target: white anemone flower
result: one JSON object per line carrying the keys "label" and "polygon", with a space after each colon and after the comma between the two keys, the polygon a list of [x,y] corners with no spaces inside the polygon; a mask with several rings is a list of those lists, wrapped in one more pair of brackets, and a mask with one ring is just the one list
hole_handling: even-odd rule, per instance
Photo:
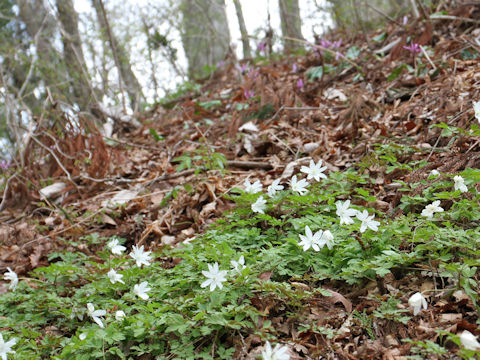
{"label": "white anemone flower", "polygon": [[350,208],[349,209],[350,204],[350,200],[346,200],[345,202],[337,201],[335,205],[336,205],[337,211],[336,209],[336,213],[340,218],[340,224],[344,224],[349,225],[354,223],[354,220],[351,218],[357,215],[357,210]]}
{"label": "white anemone flower", "polygon": [[478,102],[473,102],[473,106],[475,114],[476,119],[480,122],[480,101],[476,101]]}
{"label": "white anemone flower", "polygon": [[112,254],[117,255],[121,255],[126,249],[126,247],[119,244],[119,240],[115,238],[113,238],[107,245],[107,247],[111,250]]}
{"label": "white anemone flower", "polygon": [[273,197],[276,193],[276,192],[284,189],[283,185],[279,185],[281,180],[282,179],[276,179],[276,181],[275,179],[269,187],[268,185],[267,192],[270,197]]}
{"label": "white anemone flower", "polygon": [[357,211],[357,219],[361,221],[360,232],[362,233],[366,231],[368,227],[369,228],[374,231],[377,231],[380,224],[378,221],[372,220],[374,219],[374,215],[369,216],[368,212],[369,211],[365,210],[362,212]]}
{"label": "white anemone flower", "polygon": [[413,312],[415,316],[422,310],[422,306],[424,310],[426,310],[428,306],[425,297],[419,292],[417,292],[411,296],[408,301],[409,307],[413,308]]}
{"label": "white anemone flower", "polygon": [[328,177],[323,173],[327,168],[326,166],[322,167],[322,160],[319,160],[317,164],[315,164],[313,160],[310,160],[310,162],[309,167],[305,166],[301,167],[300,171],[306,174],[307,174],[307,180],[314,179],[318,182],[321,178],[325,179]]}
{"label": "white anemone flower", "polygon": [[111,283],[114,284],[117,282],[119,282],[125,284],[123,280],[121,280],[123,276],[122,274],[118,274],[114,269],[111,269],[107,274],[108,277]]}
{"label": "white anemone flower", "polygon": [[146,281],[143,282],[135,285],[133,290],[135,294],[136,295],[142,299],[144,300],[148,300],[149,299],[149,295],[146,293],[152,289],[149,287],[148,286],[148,282]]}
{"label": "white anemone flower", "polygon": [[128,255],[135,260],[137,266],[140,267],[143,265],[148,266],[150,265],[150,261],[152,260],[150,255],[152,251],[144,251],[144,247],[143,245],[139,247],[138,247],[134,245],[132,248],[132,252]]}
{"label": "white anemone flower", "polygon": [[264,214],[264,212],[266,208],[266,200],[264,200],[263,196],[260,196],[256,201],[256,202],[251,205],[251,209],[252,211],[257,213]]}
{"label": "white anemone flower", "polygon": [[320,239],[320,245],[322,248],[325,244],[326,245],[328,249],[332,249],[334,242],[334,237],[332,233],[328,230],[324,230]]}
{"label": "white anemone flower", "polygon": [[250,179],[245,179],[244,183],[245,191],[246,192],[252,194],[254,194],[262,191],[262,185],[259,180],[255,181],[252,185],[249,180]]}
{"label": "white anemone flower", "polygon": [[101,317],[106,315],[106,310],[95,310],[95,309],[92,303],[88,303],[87,305],[88,315],[102,328],[104,328],[104,325],[102,321]]}
{"label": "white anemone flower", "polygon": [[461,344],[462,344],[464,348],[470,350],[475,351],[479,351],[480,349],[480,344],[474,334],[466,330],[465,330],[461,333],[460,338]]}
{"label": "white anemone flower", "polygon": [[421,215],[428,218],[433,218],[433,216],[435,212],[443,212],[444,210],[443,208],[439,206],[441,201],[437,200],[432,203],[426,206],[422,211]]}
{"label": "white anemone flower", "polygon": [[289,360],[291,355],[287,354],[288,348],[287,346],[282,346],[278,343],[272,350],[272,348],[271,344],[267,341],[265,345],[265,348],[261,355],[262,355],[262,360]]}
{"label": "white anemone flower", "polygon": [[0,336],[0,356],[3,360],[7,360],[8,354],[9,353],[13,354],[17,353],[11,348],[16,344],[17,341],[15,337],[5,342],[1,333]]}
{"label": "white anemone flower", "polygon": [[309,190],[305,188],[309,185],[306,179],[304,179],[297,181],[297,176],[295,175],[291,178],[290,183],[290,184],[292,191],[294,191],[302,195],[306,194],[308,191]]}
{"label": "white anemone flower", "polygon": [[7,267],[8,273],[7,271],[4,275],[4,279],[10,281],[9,289],[13,291],[15,291],[16,288],[18,284],[18,278],[17,274],[13,271],[12,271],[10,267]]}
{"label": "white anemone flower", "polygon": [[223,286],[222,282],[227,281],[226,276],[228,272],[225,270],[219,270],[219,266],[217,262],[212,265],[208,264],[209,271],[202,271],[202,274],[208,279],[201,284],[202,288],[210,286],[210,291],[214,291],[216,287],[222,290]]}
{"label": "white anemone flower", "polygon": [[117,321],[121,321],[122,319],[126,317],[126,315],[124,311],[120,310],[117,310],[115,314],[115,318]]}
{"label": "white anemone flower", "polygon": [[245,265],[245,260],[243,255],[241,255],[238,261],[234,260],[231,261],[232,266],[235,272],[240,272],[247,267]]}
{"label": "white anemone flower", "polygon": [[303,247],[303,250],[306,251],[310,248],[311,248],[315,251],[320,251],[320,249],[323,245],[321,243],[321,239],[323,232],[322,230],[317,231],[314,235],[308,225],[306,225],[305,228],[305,235],[301,235],[301,233],[299,236],[301,240],[298,245]]}
{"label": "white anemone flower", "polygon": [[453,178],[454,182],[454,189],[455,191],[459,190],[463,193],[468,191],[468,189],[464,182],[464,180],[462,176],[461,176],[458,175]]}
{"label": "white anemone flower", "polygon": [[435,177],[440,175],[439,171],[435,169],[434,169],[430,172],[429,176],[435,176]]}

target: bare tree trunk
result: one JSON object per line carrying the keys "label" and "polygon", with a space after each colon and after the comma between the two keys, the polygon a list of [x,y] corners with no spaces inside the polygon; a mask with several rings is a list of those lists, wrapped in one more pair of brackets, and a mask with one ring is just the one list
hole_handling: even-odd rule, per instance
{"label": "bare tree trunk", "polygon": [[62,37],[64,58],[71,80],[71,84],[75,98],[75,101],[81,109],[88,109],[91,103],[97,104],[91,97],[93,93],[89,82],[87,69],[85,65],[85,60],[78,28],[78,16],[74,8],[72,0],[62,0],[56,2],[59,20],[62,30]]}
{"label": "bare tree trunk", "polygon": [[[301,21],[299,8],[299,4],[298,0],[279,0],[279,4],[281,23],[282,35],[285,37],[289,37],[299,39],[304,39],[301,31]],[[284,40],[284,48],[286,52],[294,50],[300,46],[296,42],[289,40]]]}
{"label": "bare tree trunk", "polygon": [[65,95],[61,85],[62,81],[59,77],[59,59],[52,44],[57,26],[55,19],[45,8],[42,0],[34,0],[34,2],[27,0],[17,0],[17,4],[19,8],[19,18],[24,22],[27,33],[31,38],[36,40],[36,50],[38,58],[37,67],[44,78],[44,86],[49,87],[51,92],[56,98],[65,99]]}
{"label": "bare tree trunk", "polygon": [[240,0],[233,0],[239,25],[241,36],[242,41],[243,51],[244,58],[250,58],[251,56],[251,49],[248,34],[246,27]]}
{"label": "bare tree trunk", "polygon": [[183,27],[182,36],[182,41],[184,49],[188,62],[188,73],[190,78],[195,79],[203,78],[209,74],[204,69],[204,67],[214,65],[225,58],[229,51],[230,38],[230,34],[228,26],[224,0],[182,0]]}
{"label": "bare tree trunk", "polygon": [[92,0],[92,4],[96,12],[101,31],[107,38],[113,53],[114,57],[118,57],[119,62],[118,67],[120,75],[129,97],[131,107],[137,110],[139,99],[143,97],[140,85],[131,67],[130,59],[124,46],[119,41],[117,37],[110,31],[109,35],[109,25],[107,15],[102,8],[101,0]]}

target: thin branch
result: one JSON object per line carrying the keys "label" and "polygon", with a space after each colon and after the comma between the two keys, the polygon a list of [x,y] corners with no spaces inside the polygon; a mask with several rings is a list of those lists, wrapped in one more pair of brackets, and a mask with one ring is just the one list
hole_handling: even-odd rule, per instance
{"label": "thin branch", "polygon": [[473,19],[469,18],[460,17],[449,15],[445,15],[437,14],[439,15],[434,15],[430,16],[430,19],[433,20],[449,20],[469,22],[473,23],[480,24],[480,20]]}
{"label": "thin branch", "polygon": [[97,0],[101,8],[103,17],[105,22],[107,33],[112,49],[114,59],[118,72],[119,84],[120,90],[122,94],[122,103],[125,114],[126,112],[126,99],[125,92],[123,86],[123,81],[121,73],[121,67],[119,59],[117,53],[116,44],[114,40],[110,25],[108,20],[103,2],[103,0]]}
{"label": "thin branch", "polygon": [[377,8],[374,7],[369,4],[368,1],[364,1],[363,3],[368,7],[374,11],[388,19],[389,21],[393,22],[398,25],[400,26],[404,26],[403,25],[391,17],[387,14],[386,14]]}
{"label": "thin branch", "polygon": [[10,181],[14,178],[16,178],[17,174],[15,174],[8,178],[8,179],[6,183],[2,198],[2,200],[0,204],[0,212],[4,210],[6,206],[6,200],[8,193]]}

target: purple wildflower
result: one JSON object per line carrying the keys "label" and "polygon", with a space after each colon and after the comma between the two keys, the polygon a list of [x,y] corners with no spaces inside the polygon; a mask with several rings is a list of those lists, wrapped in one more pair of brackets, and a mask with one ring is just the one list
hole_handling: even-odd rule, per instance
{"label": "purple wildflower", "polygon": [[[329,40],[325,40],[323,38],[320,42],[320,46],[324,48],[337,48],[341,47],[342,43],[342,39],[341,39],[337,41],[331,42]],[[337,53],[336,56],[336,60],[341,57],[344,56],[339,53]],[[323,51],[320,50],[320,52],[323,56]]]}
{"label": "purple wildflower", "polygon": [[262,42],[260,42],[257,46],[257,50],[260,52],[265,51],[266,47],[266,43]]}
{"label": "purple wildflower", "polygon": [[255,96],[255,92],[253,90],[249,90],[246,88],[245,87],[244,94],[244,95],[247,100]]}
{"label": "purple wildflower", "polygon": [[338,60],[342,57],[344,57],[344,55],[338,51],[336,53],[335,60]]}
{"label": "purple wildflower", "polygon": [[248,64],[242,64],[238,65],[237,63],[236,67],[241,73],[242,75],[248,72],[249,71],[249,67]]}
{"label": "purple wildflower", "polygon": [[0,163],[0,168],[3,170],[7,170],[10,166],[10,162],[6,161],[7,160],[2,160]]}
{"label": "purple wildflower", "polygon": [[322,39],[320,43],[321,46],[325,48],[329,48],[332,44],[330,41],[326,40],[324,40]]}
{"label": "purple wildflower", "polygon": [[222,61],[219,61],[216,65],[217,68],[221,68],[225,65],[225,61],[221,60]]}
{"label": "purple wildflower", "polygon": [[409,51],[415,55],[415,54],[420,52],[422,51],[418,43],[411,42],[409,46],[403,46],[403,48]]}
{"label": "purple wildflower", "polygon": [[298,68],[297,63],[294,63],[292,66],[292,72],[297,72]]}
{"label": "purple wildflower", "polygon": [[254,80],[258,77],[259,73],[258,68],[256,69],[249,69],[247,76],[253,80]]}
{"label": "purple wildflower", "polygon": [[405,15],[403,18],[403,23],[402,21],[403,26],[407,25],[408,21],[408,16]]}
{"label": "purple wildflower", "polygon": [[304,83],[302,78],[299,78],[297,82],[297,89],[300,90],[304,87]]}

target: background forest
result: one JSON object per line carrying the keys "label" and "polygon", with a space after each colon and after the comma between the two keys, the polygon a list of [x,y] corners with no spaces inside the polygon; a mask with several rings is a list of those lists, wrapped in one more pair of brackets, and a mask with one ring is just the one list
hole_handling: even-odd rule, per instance
{"label": "background forest", "polygon": [[301,43],[290,41],[286,37],[316,41],[330,27],[360,30],[384,19],[378,12],[401,14],[408,12],[408,2],[399,0],[354,1],[282,0],[241,1],[237,0],[132,1],[76,0],[49,1],[39,0],[0,0],[0,135],[3,144],[0,154],[4,159],[13,159],[15,151],[25,146],[35,128],[43,126],[47,120],[45,114],[52,107],[60,108],[62,112],[72,115],[78,112],[101,123],[119,119],[128,114],[138,112],[165,97],[186,89],[196,81],[212,75],[217,68],[255,57],[268,57],[275,52],[303,51],[305,47]]}

